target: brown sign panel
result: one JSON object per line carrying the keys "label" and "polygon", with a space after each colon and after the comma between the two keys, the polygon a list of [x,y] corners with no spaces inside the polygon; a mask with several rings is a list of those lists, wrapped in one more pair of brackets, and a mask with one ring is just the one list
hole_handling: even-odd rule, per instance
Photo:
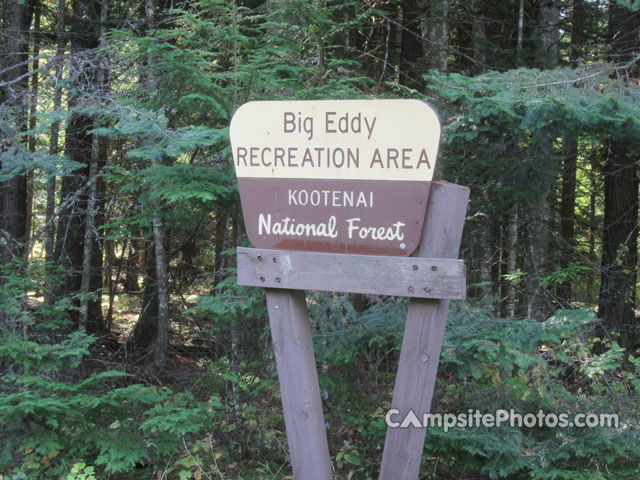
{"label": "brown sign panel", "polygon": [[420,241],[430,186],[434,171],[441,130],[437,114],[427,103],[416,100],[348,100],[344,101],[281,101],[253,102],[243,105],[232,118],[230,132],[233,154],[247,233],[254,247],[328,252],[407,256],[416,249]]}

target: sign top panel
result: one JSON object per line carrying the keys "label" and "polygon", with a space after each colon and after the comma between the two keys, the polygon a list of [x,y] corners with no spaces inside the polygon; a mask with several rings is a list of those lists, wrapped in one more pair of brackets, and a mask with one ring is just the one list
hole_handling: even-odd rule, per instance
{"label": "sign top panel", "polygon": [[441,132],[439,118],[431,106],[423,101],[412,99],[390,99],[386,100],[323,100],[301,101],[268,101],[250,102],[241,106],[232,118],[230,132],[236,175],[240,178],[367,180],[391,180],[429,182],[433,178]]}

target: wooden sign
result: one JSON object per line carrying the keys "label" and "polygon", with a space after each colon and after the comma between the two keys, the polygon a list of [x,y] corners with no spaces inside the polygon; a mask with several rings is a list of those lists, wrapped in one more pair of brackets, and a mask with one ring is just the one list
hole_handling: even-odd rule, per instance
{"label": "wooden sign", "polygon": [[[294,478],[308,480],[332,480],[332,470],[304,289],[411,296],[391,408],[403,413],[428,414],[433,394],[449,299],[465,298],[465,266],[457,258],[469,193],[469,189],[444,182],[432,182],[441,130],[436,112],[426,103],[416,100],[350,100],[346,101],[285,101],[251,102],[240,107],[231,121],[230,135],[247,234],[256,248],[238,248],[238,284],[264,287]],[[379,480],[418,480],[426,428],[387,429]],[[416,257],[398,259],[417,250]]]}
{"label": "wooden sign", "polygon": [[441,128],[437,114],[426,102],[410,99],[395,100],[285,101],[250,102],[240,107],[231,121],[230,136],[247,234],[256,248],[345,253],[409,256],[419,245],[440,140]]}

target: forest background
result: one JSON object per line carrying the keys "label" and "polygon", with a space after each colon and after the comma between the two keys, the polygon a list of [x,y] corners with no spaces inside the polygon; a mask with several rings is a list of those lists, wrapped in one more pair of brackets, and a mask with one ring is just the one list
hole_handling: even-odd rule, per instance
{"label": "forest background", "polygon": [[[637,315],[638,163],[640,156],[640,2],[636,0],[372,0],[343,2],[311,0],[2,0],[0,83],[0,479],[226,479],[282,478],[290,474],[286,437],[262,291],[235,285],[235,246],[247,244],[230,154],[227,124],[243,102],[261,99],[421,98],[437,108],[445,128],[437,177],[472,188],[461,253],[468,268],[468,300],[451,304],[432,412],[488,411],[618,413],[619,428],[517,428],[429,429],[422,462],[422,479],[637,479],[640,461],[640,322]],[[332,293],[308,293],[330,447],[336,478],[374,479],[378,471],[407,304],[405,299]]]}

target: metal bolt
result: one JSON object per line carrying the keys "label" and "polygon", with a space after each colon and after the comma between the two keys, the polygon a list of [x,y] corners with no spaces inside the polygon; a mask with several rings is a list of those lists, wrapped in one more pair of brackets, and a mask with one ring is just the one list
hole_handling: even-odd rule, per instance
{"label": "metal bolt", "polygon": [[416,271],[417,271],[419,267],[417,266],[419,265],[413,265],[413,270]]}
{"label": "metal bolt", "polygon": [[426,292],[430,292],[430,288],[429,287],[425,287],[424,290]]}
{"label": "metal bolt", "polygon": [[273,262],[276,263],[277,262],[277,258],[275,257],[273,257]]}
{"label": "metal bolt", "polygon": [[262,256],[259,256],[257,257],[258,261],[262,261],[263,257],[262,259]]}
{"label": "metal bolt", "polygon": [[414,291],[414,287],[410,286],[409,285],[408,290],[409,292],[413,292]]}
{"label": "metal bolt", "polygon": [[275,281],[278,283],[281,283],[281,281],[280,277],[276,277]]}
{"label": "metal bolt", "polygon": [[426,363],[428,361],[429,357],[427,354],[423,354],[421,357],[421,361],[424,363]]}
{"label": "metal bolt", "polygon": [[436,267],[435,265],[431,267],[432,272],[433,271],[436,271],[437,269],[437,265]]}
{"label": "metal bolt", "polygon": [[260,278],[261,282],[264,282],[265,281],[265,277],[261,276]]}

